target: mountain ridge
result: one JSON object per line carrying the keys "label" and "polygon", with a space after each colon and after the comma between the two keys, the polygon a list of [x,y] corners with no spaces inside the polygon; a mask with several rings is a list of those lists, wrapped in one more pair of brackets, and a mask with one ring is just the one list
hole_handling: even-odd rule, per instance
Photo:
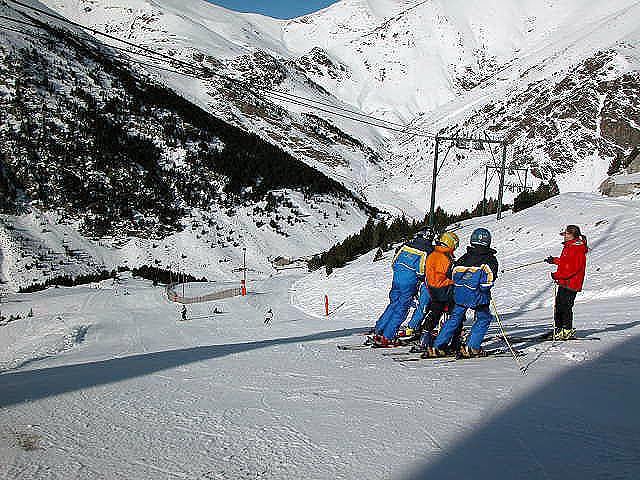
{"label": "mountain ridge", "polygon": [[[576,67],[629,35],[634,40],[640,37],[630,24],[639,18],[638,2],[623,0],[608,3],[567,0],[557,2],[528,0],[517,5],[501,0],[487,2],[429,1],[343,0],[313,14],[290,20],[277,20],[258,15],[238,14],[197,2],[135,0],[133,10],[138,17],[144,12],[161,12],[150,27],[129,31],[138,42],[165,47],[181,58],[194,52],[220,60],[224,74],[259,79],[262,88],[275,88],[404,124],[433,135],[442,128],[473,124],[474,132],[496,132],[491,121],[469,120],[481,106],[509,102],[509,92],[526,96],[541,64],[547,79]],[[305,115],[314,111],[273,97],[260,100],[262,112],[248,112],[241,94],[233,98],[212,94],[212,88],[196,84],[190,87],[165,76],[166,81],[210,110],[225,110],[229,121],[274,141],[287,151],[339,181],[380,208],[421,218],[427,203],[433,140],[420,140],[404,136],[326,114],[317,113],[347,138],[355,138],[365,149],[346,141],[347,149],[310,137]],[[91,1],[91,13],[79,11],[85,1],[47,0],[48,5],[82,23],[123,32],[121,24],[131,13],[117,0]],[[592,191],[596,180],[572,183],[566,153],[557,157],[543,151],[531,167],[547,164],[566,175],[558,180],[561,188]],[[452,199],[442,205],[451,210],[462,210],[478,202],[450,191]],[[473,183],[476,191],[483,181],[463,172],[450,178],[458,185]],[[616,155],[600,159],[597,169],[602,180]],[[269,119],[270,112],[283,109],[287,128]],[[420,187],[404,173],[413,165],[425,174],[418,175]],[[193,9],[199,14],[195,27],[190,27]],[[479,172],[487,159],[473,160]],[[207,38],[207,29],[215,25],[215,34]],[[179,25],[180,39],[171,31]],[[546,140],[539,136],[532,143]],[[515,128],[508,123],[503,130]]]}

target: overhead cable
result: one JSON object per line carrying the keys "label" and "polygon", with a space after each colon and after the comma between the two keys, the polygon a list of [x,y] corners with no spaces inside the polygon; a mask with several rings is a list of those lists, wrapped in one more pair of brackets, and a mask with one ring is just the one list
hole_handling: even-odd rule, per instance
{"label": "overhead cable", "polygon": [[[4,0],[7,2],[12,3],[89,32],[95,35],[99,35],[124,44],[143,52],[133,51],[110,45],[110,47],[130,54],[142,56],[158,61],[166,62],[202,72],[207,76],[203,77],[193,76],[207,81],[212,75],[236,84],[246,90],[256,91],[240,80],[214,71],[207,67],[178,59],[146,47],[138,45],[128,41],[68,19],[64,17],[24,3],[18,0]],[[282,101],[317,109],[327,113],[388,130],[412,134],[416,136],[434,138],[434,133],[408,130],[406,125],[400,124],[342,107],[301,96],[292,93],[277,89],[261,87],[257,89],[265,94],[276,95]],[[355,115],[372,121],[365,121],[333,111],[320,109],[308,103],[320,105],[335,110]],[[23,10],[13,8],[17,12],[27,15]],[[305,105],[299,102],[306,102]]]}

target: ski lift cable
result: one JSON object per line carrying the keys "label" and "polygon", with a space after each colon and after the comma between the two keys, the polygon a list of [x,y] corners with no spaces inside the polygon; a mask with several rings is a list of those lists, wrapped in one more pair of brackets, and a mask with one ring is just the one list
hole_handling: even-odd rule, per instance
{"label": "ski lift cable", "polygon": [[[339,113],[319,108],[319,107],[288,98],[286,95],[276,93],[268,90],[266,93],[285,101],[328,113],[334,115],[353,120],[358,122],[385,129],[396,131],[406,131],[366,121]],[[124,61],[174,73],[183,75],[198,79],[209,79],[201,75],[192,74],[144,62],[126,57]],[[6,17],[0,16],[0,17],[33,27],[38,28],[43,28],[43,27],[26,22]],[[115,46],[107,46],[110,48],[128,53],[149,57],[145,55]],[[250,87],[246,86],[244,88],[252,93],[255,97],[261,98],[260,94]],[[113,58],[121,58],[120,56],[107,53],[106,51],[100,53]],[[96,43],[88,39],[86,40],[99,46],[103,46],[105,44]],[[416,135],[429,136],[429,135],[415,132]],[[26,32],[20,32],[26,35],[30,35]]]}
{"label": "ski lift cable", "polygon": [[[170,62],[190,66],[188,63],[153,51],[153,50],[143,47],[92,28],[84,26],[78,23],[61,16],[24,3],[17,0],[3,0],[6,2],[10,2],[52,18],[64,23],[68,24],[97,35],[100,35],[125,44],[137,49],[147,52],[148,55],[153,55],[156,60],[166,61],[168,58]],[[10,7],[15,11],[23,15],[28,18],[32,18],[23,11],[14,7]],[[43,23],[52,28],[56,29],[57,28],[43,21]],[[198,68],[202,71],[202,66]],[[75,36],[69,34],[69,36]]]}
{"label": "ski lift cable", "polygon": [[[276,89],[268,90],[270,89],[259,89],[268,94],[272,93],[284,95],[309,102],[341,110],[377,121],[382,122],[401,128],[403,133],[411,133],[410,127],[410,123],[402,124],[383,119],[350,109],[323,102],[306,97],[300,96],[296,94]],[[436,137],[433,133],[428,135],[432,137]],[[425,136],[424,134],[420,136]]]}
{"label": "ski lift cable", "polygon": [[[120,55],[114,54],[107,52],[101,52],[101,55],[111,58],[115,58],[130,63],[148,67],[151,68],[194,78],[202,78],[199,76],[193,75],[188,73],[142,61],[128,58],[124,58]],[[25,36],[45,41],[51,41],[51,37],[47,37],[23,30],[14,29],[4,25],[0,25],[0,29],[3,30],[10,31],[21,34]],[[17,20],[0,15],[0,19],[6,19],[14,21]],[[30,26],[36,26],[25,22],[20,22]]]}
{"label": "ski lift cable", "polygon": [[[50,40],[50,38],[21,30],[14,28],[11,27],[6,25],[0,24],[0,29],[30,36],[43,40]],[[0,15],[0,19],[10,19],[7,17],[3,17],[5,16]]]}
{"label": "ski lift cable", "polygon": [[[401,132],[407,131],[397,128],[378,124],[364,120],[357,119],[353,117],[343,114],[335,112],[315,106],[277,94],[270,92],[267,94],[270,95],[277,99],[290,103],[297,105],[316,109],[316,110],[356,121],[365,124],[385,129],[392,131]],[[416,136],[421,136],[425,137],[432,138],[432,136],[428,134],[415,133]]]}
{"label": "ski lift cable", "polygon": [[[146,47],[138,45],[128,41],[68,19],[64,17],[24,3],[18,0],[3,0],[6,2],[12,3],[47,16],[97,35],[119,42],[144,52],[149,55],[152,55],[154,60],[161,61],[165,61],[176,64],[199,71],[205,72],[210,76],[215,76],[238,84],[246,89],[246,85],[241,81],[199,65],[180,60]],[[326,104],[319,101],[296,95],[297,98],[323,105],[327,107],[356,114],[364,118],[368,118],[385,124],[399,126],[403,129],[398,129],[398,131],[409,133],[403,125],[392,122],[331,104]],[[263,92],[275,93],[285,96],[295,96],[289,92],[273,89],[262,89]],[[27,16],[24,11],[12,7],[15,11]],[[420,132],[420,136],[434,136],[433,134]],[[144,56],[145,54],[134,52],[128,52],[136,55],[140,55]],[[355,121],[361,121],[356,119],[351,119]]]}
{"label": "ski lift cable", "polygon": [[[109,56],[113,58],[118,58],[126,62],[137,63],[159,69],[198,79],[207,80],[208,77],[180,70],[169,69],[155,64],[144,63],[139,60],[128,57],[120,56],[112,54],[103,50],[105,48],[144,57],[153,60],[169,63],[176,63],[172,60],[168,61],[165,59],[159,59],[147,54],[136,52],[117,46],[105,44],[100,42],[96,39],[90,37],[82,38],[72,34],[68,29],[64,35],[57,27],[45,24],[53,29],[56,33],[84,42],[91,44],[99,48],[102,55]],[[0,15],[1,18],[24,25],[42,30],[46,30],[44,26],[5,16]],[[50,40],[48,37],[46,40]],[[27,34],[26,32],[21,32]]]}
{"label": "ski lift cable", "polygon": [[[397,131],[401,130],[370,122],[369,122],[343,114],[324,109],[283,96],[270,92],[268,93],[279,99],[284,101],[302,106],[311,108],[334,115],[370,125],[376,127]],[[133,59],[127,57],[124,61],[148,67],[198,79],[203,79],[203,76],[188,73],[181,71],[159,66],[154,64]],[[51,39],[44,37],[35,35],[28,32],[15,30],[19,33],[46,41]],[[38,28],[42,28],[36,25],[0,15],[0,18],[5,18],[19,23]],[[101,52],[101,54],[108,57],[121,59],[122,57],[118,55],[111,54],[107,52]],[[260,99],[260,95],[252,89],[248,88],[251,93]],[[135,53],[128,50],[117,47],[110,47],[130,53]]]}
{"label": "ski lift cable", "polygon": [[[52,39],[35,34],[26,31],[15,29],[0,25],[0,30],[15,32],[27,37],[44,41],[49,41]],[[130,60],[129,63],[137,64],[143,66],[159,70],[165,71],[182,75],[186,75],[185,73],[152,64],[145,62]],[[103,52],[104,56],[112,58],[116,58],[120,59],[120,56]]]}

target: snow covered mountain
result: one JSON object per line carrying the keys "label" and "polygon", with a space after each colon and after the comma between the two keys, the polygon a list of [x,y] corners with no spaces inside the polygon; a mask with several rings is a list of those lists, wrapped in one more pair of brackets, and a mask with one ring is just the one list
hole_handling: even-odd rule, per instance
{"label": "snow covered mountain", "polygon": [[[563,191],[593,191],[605,177],[611,162],[624,162],[632,146],[638,142],[638,49],[640,6],[632,0],[605,2],[574,0],[553,1],[465,0],[344,0],[314,14],[285,22],[257,15],[235,13],[201,1],[46,0],[48,5],[70,18],[146,46],[157,48],[178,58],[207,62],[228,75],[246,79],[259,88],[278,89],[397,122],[430,134],[440,130],[478,136],[484,131],[510,141],[509,164],[530,167],[538,180],[555,176]],[[433,140],[386,131],[270,97],[250,100],[240,92],[227,91],[215,81],[188,80],[159,72],[165,82],[199,105],[222,114],[231,121],[276,142],[292,154],[342,182],[374,204],[393,211],[422,217],[429,191]],[[448,210],[457,210],[477,204],[481,193],[484,168],[491,155],[454,151],[455,158],[443,172],[441,204]]]}
{"label": "snow covered mountain", "polygon": [[[554,176],[563,191],[594,191],[605,177],[610,165],[624,167],[640,137],[639,120],[638,3],[627,0],[610,2],[580,1],[437,1],[344,0],[314,14],[288,21],[232,12],[203,1],[150,0],[29,0],[27,4],[41,7],[43,3],[68,18],[215,73],[210,79],[193,78],[152,66],[181,67],[130,54],[131,58],[148,64],[127,63],[127,56],[117,50],[107,53],[123,62],[120,70],[156,80],[217,119],[257,135],[346,187],[355,195],[387,211],[422,218],[430,190],[434,138],[415,136],[414,132],[479,135],[483,132],[510,141],[509,167],[530,167],[529,185]],[[366,216],[359,207],[345,205],[350,214],[340,215],[342,200],[328,198],[327,209],[308,208],[307,199],[285,200],[291,193],[288,185],[268,184],[289,207],[263,215],[264,208],[273,209],[272,201],[236,209],[225,205],[201,215],[192,207],[208,208],[201,200],[174,203],[200,216],[192,230],[202,237],[201,223],[229,224],[219,239],[194,238],[213,247],[237,248],[242,238],[267,229],[271,238],[255,251],[263,263],[267,253],[301,255],[320,250],[360,228]],[[446,210],[454,211],[473,206],[480,200],[485,166],[498,153],[445,147],[437,200]],[[186,165],[190,177],[174,183],[182,202],[189,187],[202,192],[210,178],[202,175],[196,138],[175,144],[175,139],[163,138],[156,146],[175,171],[170,175],[184,174],[183,159],[189,157],[196,163]],[[274,94],[274,89],[348,109],[347,116],[373,115],[396,124],[408,124],[411,132],[399,133],[324,112],[321,104],[314,108],[293,104]],[[98,99],[91,89],[108,91],[109,81],[91,79],[95,61],[69,67],[84,79],[75,94]],[[28,178],[64,178],[73,200],[73,176],[58,168],[54,176],[42,161],[39,169],[23,169]],[[171,129],[159,108],[150,124],[135,127],[148,133]],[[309,215],[327,235],[321,238],[299,228],[300,219]],[[249,193],[262,180],[256,171],[252,183],[232,182],[240,193]],[[28,8],[9,1],[2,11],[17,15]],[[20,34],[2,34],[17,49],[26,42]],[[146,185],[159,205],[163,196],[149,176]],[[111,191],[127,190],[126,175],[119,174]],[[243,215],[254,217],[247,228],[232,227]],[[32,10],[32,20],[63,24]],[[26,118],[34,119],[43,102],[34,101]],[[209,149],[226,142],[209,131]],[[19,194],[9,179],[2,180],[13,197]],[[170,223],[179,224],[180,210],[169,212]],[[67,101],[68,107],[89,105],[84,99]],[[136,195],[120,195],[124,203],[136,202]],[[70,96],[75,85],[67,80],[64,90]],[[54,54],[54,62],[69,63],[60,53]],[[36,130],[38,122],[25,121],[24,126]],[[112,39],[99,39],[115,46],[124,46]],[[47,102],[47,114],[57,108]],[[218,178],[218,186],[224,190],[224,178]],[[495,180],[488,193],[495,196]],[[16,101],[15,90],[6,97]],[[515,182],[515,172],[506,181]],[[66,198],[62,189],[57,198]]]}
{"label": "snow covered mountain", "polygon": [[16,21],[4,19],[8,27],[0,29],[0,106],[0,187],[2,212],[0,234],[2,261],[1,281],[13,289],[61,276],[87,274],[122,266],[160,266],[221,279],[238,277],[244,246],[253,269],[268,275],[272,270],[270,260],[278,256],[298,258],[327,248],[363,226],[372,210],[337,183],[274,146],[200,109],[162,84],[129,68],[114,58],[114,52],[78,31],[60,32],[57,24],[33,26],[39,19],[0,5],[0,13]]}

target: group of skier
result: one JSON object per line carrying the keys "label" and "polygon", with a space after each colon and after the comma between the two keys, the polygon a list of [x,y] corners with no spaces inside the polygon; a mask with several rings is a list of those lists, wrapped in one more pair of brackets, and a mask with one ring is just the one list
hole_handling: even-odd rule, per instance
{"label": "group of skier", "polygon": [[[489,309],[492,303],[491,290],[498,276],[498,263],[495,250],[491,248],[492,235],[486,228],[478,228],[473,231],[466,253],[456,260],[454,254],[459,245],[458,235],[448,230],[437,237],[432,228],[426,227],[398,249],[393,261],[393,278],[389,304],[374,326],[372,339],[373,347],[389,347],[403,345],[419,339],[419,343],[411,348],[412,352],[420,352],[424,358],[438,357],[454,354],[467,358],[484,355],[481,345],[494,316]],[[577,225],[570,225],[560,233],[564,238],[562,254],[558,257],[551,256],[543,261],[559,266],[551,276],[558,286],[554,310],[555,328],[551,335],[554,339],[568,340],[574,337],[576,332],[573,326],[573,305],[577,292],[582,289],[586,267],[587,241]],[[468,309],[475,311],[475,320],[466,338],[462,339],[463,325]],[[407,325],[403,325],[411,306],[416,307]],[[442,321],[444,313],[448,313],[448,320]]]}

